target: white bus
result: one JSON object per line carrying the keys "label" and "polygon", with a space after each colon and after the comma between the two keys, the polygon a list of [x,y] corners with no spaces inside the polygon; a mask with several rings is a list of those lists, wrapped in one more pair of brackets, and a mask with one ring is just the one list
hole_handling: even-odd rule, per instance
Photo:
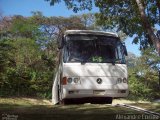
{"label": "white bus", "polygon": [[120,40],[117,34],[109,32],[105,32],[88,30],[67,30],[59,41],[59,65],[58,70],[55,77],[52,90],[52,100],[53,104],[61,103],[65,104],[70,102],[75,103],[79,102],[102,103],[112,103],[112,99],[115,98],[127,97],[128,93],[129,93],[128,89],[127,68],[125,59],[125,55],[127,55],[127,51],[125,46]]}

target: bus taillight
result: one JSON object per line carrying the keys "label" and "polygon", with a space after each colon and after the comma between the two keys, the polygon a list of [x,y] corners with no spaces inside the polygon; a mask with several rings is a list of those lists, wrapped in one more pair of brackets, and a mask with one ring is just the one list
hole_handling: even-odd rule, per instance
{"label": "bus taillight", "polygon": [[66,85],[67,83],[67,77],[63,77],[62,80],[62,85]]}

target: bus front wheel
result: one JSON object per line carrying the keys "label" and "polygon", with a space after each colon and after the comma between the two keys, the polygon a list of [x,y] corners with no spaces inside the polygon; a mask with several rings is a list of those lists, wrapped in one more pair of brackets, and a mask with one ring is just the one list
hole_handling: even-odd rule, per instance
{"label": "bus front wheel", "polygon": [[110,98],[107,98],[107,104],[112,104],[112,99],[113,101],[112,97],[108,97]]}

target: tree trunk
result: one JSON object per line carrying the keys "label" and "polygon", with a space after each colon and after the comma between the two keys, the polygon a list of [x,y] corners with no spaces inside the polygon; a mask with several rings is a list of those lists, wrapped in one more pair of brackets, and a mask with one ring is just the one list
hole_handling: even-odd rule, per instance
{"label": "tree trunk", "polygon": [[141,19],[143,24],[144,29],[146,30],[148,34],[151,39],[151,40],[153,43],[155,47],[158,52],[158,53],[160,57],[160,41],[154,33],[150,23],[149,22],[145,13],[145,9],[143,5],[141,0],[136,0],[137,5],[139,10]]}

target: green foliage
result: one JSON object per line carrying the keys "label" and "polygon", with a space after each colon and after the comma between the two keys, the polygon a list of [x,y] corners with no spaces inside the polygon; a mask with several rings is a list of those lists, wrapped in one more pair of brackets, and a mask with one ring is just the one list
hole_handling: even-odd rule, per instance
{"label": "green foliage", "polygon": [[102,62],[103,61],[102,57],[96,56],[94,57],[92,57],[92,61],[95,62]]}
{"label": "green foliage", "polygon": [[32,16],[31,18],[26,18],[22,16],[15,16],[12,18],[12,22],[11,31],[14,36],[21,37],[19,36],[24,37],[36,39],[33,37],[37,37],[38,33],[40,32],[38,28],[39,28],[38,24],[32,20]]}
{"label": "green foliage", "polygon": [[[86,25],[82,16],[72,16],[68,18],[62,17],[46,17],[40,12],[32,12],[33,16],[27,18],[19,15],[15,16],[5,19],[0,20],[0,96],[33,96],[45,98],[51,98],[51,94],[53,82],[54,75],[56,71],[57,62],[57,39],[65,30],[70,29],[89,29],[87,28],[93,25],[87,21]],[[89,17],[87,14],[84,20],[89,21]]]}
{"label": "green foliage", "polygon": [[[68,9],[73,9],[74,12],[78,12],[78,11],[87,9],[90,10],[92,9],[92,0],[62,0],[64,1],[66,6],[67,6]],[[46,0],[44,1],[49,1],[50,3],[50,5],[55,5],[55,3],[58,3],[62,1],[60,0]]]}
{"label": "green foliage", "polygon": [[[160,96],[159,92],[158,81],[158,77],[152,76],[149,77],[151,78],[147,78],[147,76],[142,77],[140,76],[135,75],[130,73],[129,79],[130,93],[129,97],[130,99],[139,100],[152,100],[158,98]],[[153,75],[153,73],[148,73],[148,75]]]}
{"label": "green foliage", "polygon": [[53,62],[54,63],[55,63],[53,58],[49,56],[50,58],[47,57],[47,60],[43,60],[41,56],[45,52],[41,50],[37,43],[33,40],[29,38],[19,38],[16,40],[8,40],[8,45],[12,46],[12,50],[8,51],[5,51],[5,46],[2,46],[4,43],[0,45],[3,49],[2,53],[7,52],[9,56],[5,57],[3,55],[3,60],[5,64],[2,65],[5,70],[1,71],[2,79],[1,78],[0,88],[1,90],[0,95],[3,96],[9,95],[10,96],[14,95],[19,96],[40,96],[40,94],[44,94],[45,96],[43,97],[49,97],[49,91],[51,94],[52,80],[53,77],[54,65],[49,63]]}
{"label": "green foliage", "polygon": [[[5,37],[1,36],[0,41],[0,77],[0,96],[35,96],[46,97],[50,97],[53,77],[54,76],[55,60],[56,52],[51,50],[49,54],[48,55],[47,49],[42,49],[40,45],[37,42],[36,37],[37,39],[37,34],[33,34],[39,32],[36,22],[34,25],[30,18],[28,19],[21,17],[14,17],[12,22],[12,26],[10,29],[12,36]],[[46,59],[42,59],[44,55],[46,55]]]}
{"label": "green foliage", "polygon": [[129,74],[129,81],[130,93],[129,98],[132,99],[141,100],[139,99],[146,100],[151,100],[159,98],[160,96],[159,90],[160,90],[158,74],[158,67],[160,59],[157,55],[155,51],[152,49],[146,49],[146,50],[142,52],[142,56],[140,57],[136,57],[132,55],[128,59],[128,64],[129,70],[128,68]]}

